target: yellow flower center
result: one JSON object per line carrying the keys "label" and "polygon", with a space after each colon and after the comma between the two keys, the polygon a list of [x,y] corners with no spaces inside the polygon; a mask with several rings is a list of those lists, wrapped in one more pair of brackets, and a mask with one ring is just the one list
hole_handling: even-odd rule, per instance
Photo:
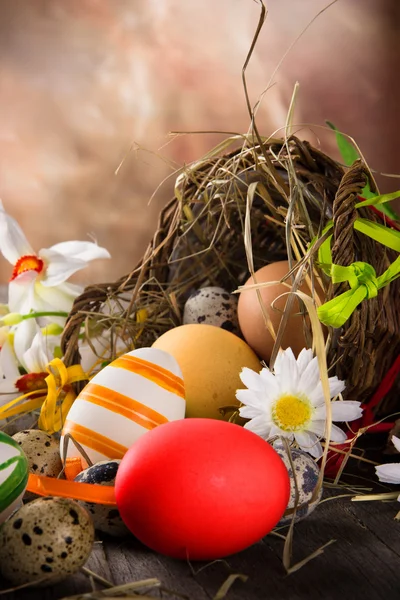
{"label": "yellow flower center", "polygon": [[297,431],[302,430],[311,417],[312,412],[312,408],[308,399],[290,395],[282,396],[276,401],[272,411],[272,416],[275,423],[279,428],[285,431]]}

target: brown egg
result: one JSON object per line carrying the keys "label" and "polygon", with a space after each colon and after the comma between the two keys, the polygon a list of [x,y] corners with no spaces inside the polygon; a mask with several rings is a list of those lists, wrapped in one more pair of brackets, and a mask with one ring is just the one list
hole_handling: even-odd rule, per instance
{"label": "brown egg", "polygon": [[[238,317],[241,330],[249,346],[263,359],[269,362],[274,344],[274,340],[266,325],[256,290],[242,291],[239,297],[238,308]],[[300,311],[300,305],[297,297],[293,303],[288,322],[287,322],[281,344],[282,349],[291,347],[296,357],[302,349],[307,346],[304,331],[304,321]],[[268,287],[264,287],[259,289],[263,303],[269,315],[276,333],[277,333],[283,312],[289,295],[284,296],[276,301],[277,297],[291,290],[283,283]],[[255,273],[256,283],[252,277],[246,282],[246,286],[258,283],[277,281],[281,279],[289,272],[288,261],[281,261],[264,266]],[[315,289],[322,302],[324,297],[321,287],[315,283]],[[312,294],[305,282],[299,289],[308,295]],[[285,282],[291,284],[291,277]],[[309,325],[309,320],[307,316],[306,321]]]}

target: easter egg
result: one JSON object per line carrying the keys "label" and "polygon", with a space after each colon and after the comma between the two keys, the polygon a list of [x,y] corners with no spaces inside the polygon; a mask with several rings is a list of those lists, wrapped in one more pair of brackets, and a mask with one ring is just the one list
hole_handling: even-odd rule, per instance
{"label": "easter egg", "polygon": [[94,527],[87,511],[71,499],[47,497],[38,499],[25,505],[13,514],[0,530],[0,574],[14,585],[20,585],[37,582],[38,585],[54,584],[77,572],[87,560],[91,552],[94,539]]}
{"label": "easter egg", "polygon": [[[274,340],[266,325],[256,289],[244,290],[240,293],[238,305],[238,316],[240,328],[247,343],[261,358],[268,362],[271,356],[274,345]],[[290,277],[284,284],[279,283],[271,286],[258,288],[265,309],[271,320],[275,333],[277,333],[285,306],[289,296],[290,289],[285,284],[292,284]],[[291,309],[289,318],[281,342],[281,349],[291,347],[296,357],[303,348],[308,347],[304,331],[304,319],[300,311],[299,299],[295,298]],[[290,271],[288,261],[282,261],[266,265],[255,273],[255,280],[251,276],[245,284],[245,288],[251,285],[281,280]],[[311,292],[305,282],[298,289],[306,294],[311,296]],[[320,286],[316,284],[315,288],[319,297],[323,302],[323,292]],[[278,299],[281,294],[287,294]],[[305,322],[309,324],[308,316]]]}
{"label": "easter egg", "polygon": [[[79,502],[89,512],[96,530],[115,537],[126,536],[129,532],[122,520],[116,507],[86,502]],[[114,460],[99,462],[78,474],[74,480],[78,482],[110,486],[114,485],[115,479],[120,462],[120,460]]]}
{"label": "easter egg", "polygon": [[28,481],[28,461],[18,443],[13,440],[10,436],[0,431],[0,524],[4,522],[21,503]]}
{"label": "easter egg", "polygon": [[211,419],[186,419],[161,426],[140,439],[131,447],[121,462],[115,482],[116,501],[122,518],[132,533],[143,543],[157,552],[176,558],[192,560],[211,560],[224,557],[245,549],[269,533],[283,515],[289,498],[289,479],[286,467],[270,445],[257,435],[235,424]]}
{"label": "easter egg", "polygon": [[181,370],[174,357],[159,349],[141,348],[123,355],[115,360],[95,375],[78,396],[68,413],[62,432],[61,441],[61,456],[64,457],[64,445],[68,441],[66,457],[80,456],[80,451],[73,441],[80,445],[93,464],[108,459],[121,459],[132,444],[144,434],[164,423],[185,417],[184,387]]}
{"label": "easter egg", "polygon": [[[290,496],[287,508],[284,515],[280,521],[278,526],[291,524],[293,515],[293,511],[296,505],[295,523],[302,520],[311,514],[317,506],[322,496],[323,491],[322,485],[316,497],[312,502],[313,493],[317,486],[320,472],[318,465],[308,453],[299,449],[295,449],[291,448],[291,462],[282,442],[277,441],[273,446],[285,464],[290,478]],[[296,486],[298,495],[297,504],[296,503]]]}
{"label": "easter egg", "polygon": [[205,287],[198,290],[191,295],[185,303],[183,317],[183,324],[207,324],[217,326],[237,334],[239,330],[237,311],[238,298],[234,295],[219,287]]}
{"label": "easter egg", "polygon": [[[244,387],[239,376],[243,366],[259,372],[261,368],[260,361],[252,349],[241,339],[232,333],[225,330],[211,325],[197,324],[189,324],[177,327],[168,331],[162,335],[154,342],[153,347],[167,351],[175,358],[181,367],[185,383],[186,401],[186,417],[199,418],[228,419],[235,407],[239,407],[239,403],[235,396],[236,390]],[[223,407],[233,407],[225,417],[219,410]]]}
{"label": "easter egg", "polygon": [[34,473],[51,477],[58,477],[62,469],[62,465],[60,455],[59,443],[55,436],[52,436],[41,430],[35,429],[23,430],[13,435],[13,439],[19,444],[28,460],[29,466],[29,470]]}

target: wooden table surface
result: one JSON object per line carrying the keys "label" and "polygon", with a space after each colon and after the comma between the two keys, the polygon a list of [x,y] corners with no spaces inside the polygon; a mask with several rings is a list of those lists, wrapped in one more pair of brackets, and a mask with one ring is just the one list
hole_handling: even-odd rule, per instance
{"label": "wooden table surface", "polygon": [[[192,600],[212,600],[231,573],[246,576],[247,581],[235,580],[226,597],[231,600],[306,600],[310,599],[337,600],[387,600],[400,598],[400,522],[393,520],[400,507],[398,502],[351,502],[350,498],[335,498],[321,503],[308,518],[295,526],[292,564],[300,561],[331,540],[336,540],[323,553],[294,573],[287,575],[282,564],[283,540],[271,534],[243,552],[212,564],[198,563],[189,564],[159,555],[145,548],[132,537],[124,539],[103,538],[96,541],[86,567],[115,586],[155,577],[172,593],[162,592],[162,598],[184,598]],[[10,593],[4,593],[8,583],[0,580],[0,600],[55,600],[106,588],[97,582],[93,582],[87,574],[80,572],[57,585],[40,589],[31,588]],[[145,590],[142,596],[160,598],[160,590]],[[329,490],[327,496],[343,494],[342,490]],[[366,477],[365,467],[357,472],[359,477]],[[105,596],[113,597],[111,592]]]}
{"label": "wooden table surface", "polygon": [[[172,594],[163,593],[161,597],[182,598],[193,600],[212,600],[231,573],[246,576],[247,581],[235,580],[226,597],[231,600],[281,600],[286,598],[292,600],[320,599],[327,600],[384,600],[400,598],[400,523],[394,519],[400,507],[397,502],[353,502],[348,498],[336,498],[346,490],[327,490],[326,498],[309,517],[295,526],[292,564],[297,563],[328,542],[335,540],[322,553],[296,572],[287,575],[282,564],[283,540],[271,534],[241,553],[213,563],[189,563],[168,558],[150,551],[132,537],[121,539],[103,538],[96,541],[86,567],[115,586],[156,577]],[[43,589],[26,589],[0,596],[6,600],[56,600],[105,588],[99,583],[93,583],[87,574],[80,572],[57,585]],[[148,590],[142,593],[147,597],[160,597],[160,590]],[[0,580],[0,589],[6,589],[6,582]],[[107,597],[114,597],[111,592]]]}

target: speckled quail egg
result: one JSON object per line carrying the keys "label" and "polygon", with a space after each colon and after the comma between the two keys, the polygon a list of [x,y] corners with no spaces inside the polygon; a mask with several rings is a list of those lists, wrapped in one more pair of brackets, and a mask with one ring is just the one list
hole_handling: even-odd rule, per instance
{"label": "speckled quail egg", "polygon": [[[129,531],[121,519],[118,509],[115,507],[85,502],[80,503],[88,510],[91,516],[96,530],[100,531],[109,535],[117,537],[121,537],[129,534]],[[102,461],[93,465],[80,473],[74,480],[78,482],[110,486],[114,485],[118,468],[121,460],[113,460],[111,461]]]}
{"label": "speckled quail egg", "polygon": [[13,438],[21,447],[25,454],[28,460],[30,472],[51,477],[57,477],[63,468],[60,455],[59,444],[55,437],[48,434],[41,430],[30,429],[21,431],[15,434]]}
{"label": "speckled quail egg", "polygon": [[62,580],[69,575],[75,573],[86,561],[90,554],[94,539],[94,527],[88,512],[76,502],[68,499],[47,497],[35,500],[25,505],[13,514],[0,530],[0,574],[14,585],[18,585],[35,582],[46,577],[46,582],[38,582],[38,585],[51,585]]}
{"label": "speckled quail egg", "polygon": [[317,484],[320,471],[318,466],[309,454],[299,449],[291,449],[291,455],[294,468],[294,473],[284,445],[280,442],[275,442],[273,447],[280,456],[287,467],[290,479],[290,499],[285,513],[277,526],[289,525],[292,519],[292,515],[289,511],[295,507],[296,493],[294,475],[296,479],[299,497],[296,511],[295,522],[301,521],[312,513],[317,506],[321,498],[323,490],[321,488],[316,499],[311,504],[310,501]]}
{"label": "speckled quail egg", "polygon": [[191,295],[186,302],[184,309],[183,320],[183,324],[208,324],[223,328],[234,333],[239,333],[239,328],[237,314],[237,298],[220,287],[205,287],[198,290]]}

